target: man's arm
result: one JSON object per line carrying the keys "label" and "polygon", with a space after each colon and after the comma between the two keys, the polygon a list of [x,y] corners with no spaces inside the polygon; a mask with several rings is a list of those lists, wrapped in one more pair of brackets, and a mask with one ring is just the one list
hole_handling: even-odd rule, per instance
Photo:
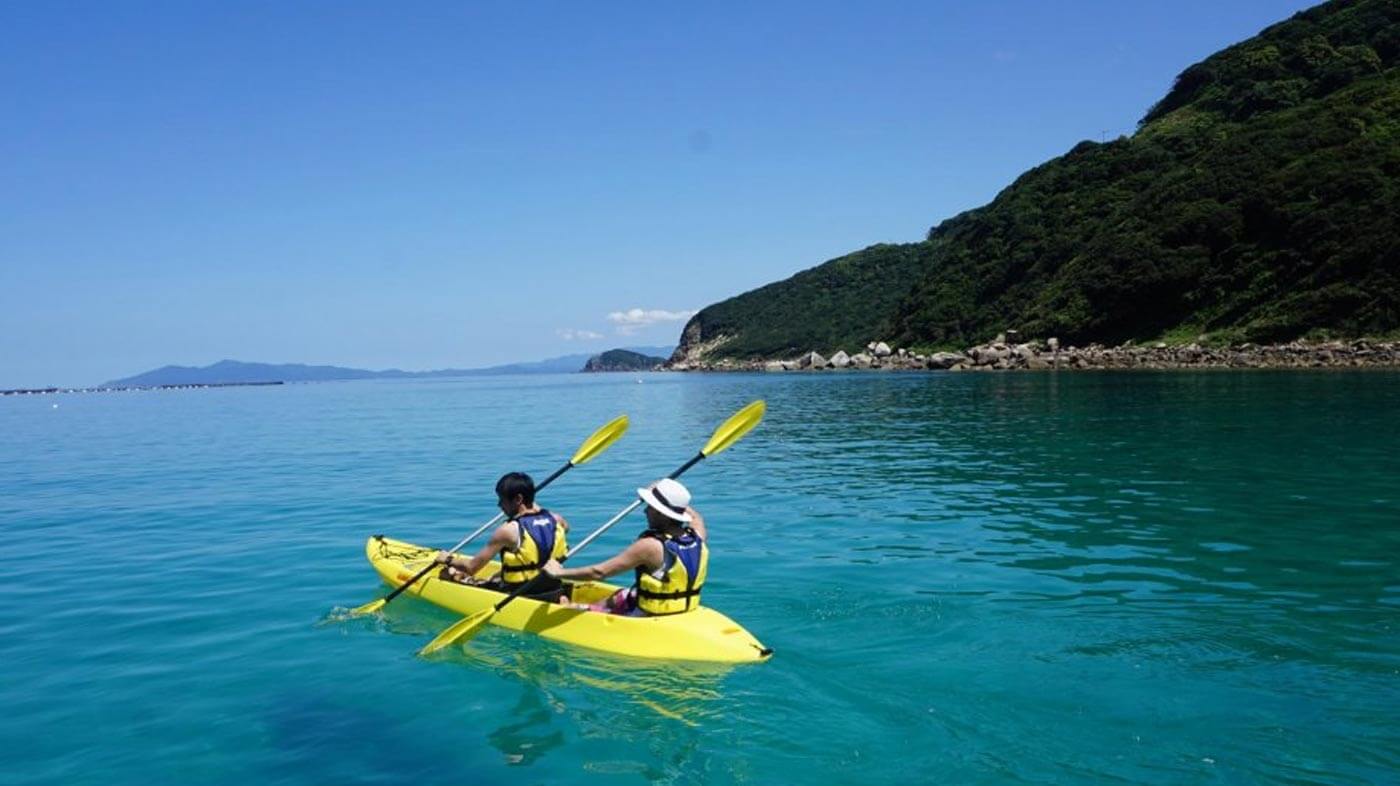
{"label": "man's arm", "polygon": [[702,515],[695,509],[691,507],[687,507],[686,511],[691,517],[690,527],[697,533],[702,540],[708,541],[707,531],[705,521]]}
{"label": "man's arm", "polygon": [[600,580],[635,568],[640,565],[647,566],[656,561],[653,552],[660,549],[660,544],[653,540],[637,540],[617,555],[600,563],[576,568],[564,568],[557,560],[551,560],[543,566],[544,572],[561,579],[573,579]]}
{"label": "man's arm", "polygon": [[516,529],[513,522],[507,522],[496,529],[485,546],[478,551],[475,555],[464,561],[462,557],[439,552],[436,561],[451,565],[473,576],[501,551],[515,546]]}

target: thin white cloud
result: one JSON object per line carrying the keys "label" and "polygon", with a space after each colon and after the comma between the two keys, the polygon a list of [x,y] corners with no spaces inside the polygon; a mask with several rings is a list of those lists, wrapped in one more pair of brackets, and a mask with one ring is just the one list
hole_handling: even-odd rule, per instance
{"label": "thin white cloud", "polygon": [[615,324],[618,334],[629,335],[642,328],[661,323],[686,320],[696,314],[697,310],[688,310],[672,311],[661,309],[651,309],[634,308],[624,311],[615,311],[608,314],[607,320]]}
{"label": "thin white cloud", "polygon": [[578,340],[594,340],[603,338],[603,334],[594,331],[583,329],[564,328],[556,331],[557,335],[567,341]]}

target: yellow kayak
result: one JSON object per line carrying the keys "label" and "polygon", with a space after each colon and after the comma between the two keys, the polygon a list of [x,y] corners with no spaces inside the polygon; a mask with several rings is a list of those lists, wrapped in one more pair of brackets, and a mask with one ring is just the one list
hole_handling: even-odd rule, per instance
{"label": "yellow kayak", "polygon": [[[773,654],[741,626],[719,612],[702,606],[684,613],[654,617],[630,617],[577,609],[520,596],[489,619],[492,624],[599,651],[647,659],[740,663],[767,660]],[[430,561],[437,550],[381,536],[372,536],[366,543],[366,556],[384,581],[396,587],[409,580]],[[492,606],[504,597],[499,591],[439,579],[436,571],[431,571],[418,584],[406,591],[464,616]],[[620,588],[601,582],[574,582],[571,597],[576,603],[598,603]],[[497,567],[488,564],[478,575],[485,579],[494,573]]]}

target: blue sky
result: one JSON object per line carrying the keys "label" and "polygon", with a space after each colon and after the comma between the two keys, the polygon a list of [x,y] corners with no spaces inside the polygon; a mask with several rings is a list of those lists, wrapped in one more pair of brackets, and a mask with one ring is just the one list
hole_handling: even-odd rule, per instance
{"label": "blue sky", "polygon": [[1171,2],[651,3],[11,2],[0,12],[0,387],[91,384],[169,363],[203,365],[223,358],[421,369],[486,365],[635,344],[673,344],[688,312],[872,243],[916,241],[937,221],[986,202],[1022,171],[1085,140],[1126,134],[1182,68],[1311,4],[1302,2]]}

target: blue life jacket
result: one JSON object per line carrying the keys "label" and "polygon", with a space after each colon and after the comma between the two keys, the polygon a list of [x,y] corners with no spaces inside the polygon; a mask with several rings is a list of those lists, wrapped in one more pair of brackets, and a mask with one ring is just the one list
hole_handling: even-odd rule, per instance
{"label": "blue life jacket", "polygon": [[658,577],[642,566],[636,569],[637,607],[646,614],[656,616],[682,613],[698,606],[700,594],[707,575],[708,549],[703,540],[693,529],[687,527],[681,535],[673,537],[649,529],[641,534],[639,538],[654,538],[660,541],[663,548],[663,564]]}
{"label": "blue life jacket", "polygon": [[518,547],[501,551],[501,584],[511,587],[526,583],[538,575],[542,566],[550,559],[559,559],[567,553],[566,533],[562,524],[550,511],[542,509],[536,512],[526,513],[516,519],[519,543]]}

